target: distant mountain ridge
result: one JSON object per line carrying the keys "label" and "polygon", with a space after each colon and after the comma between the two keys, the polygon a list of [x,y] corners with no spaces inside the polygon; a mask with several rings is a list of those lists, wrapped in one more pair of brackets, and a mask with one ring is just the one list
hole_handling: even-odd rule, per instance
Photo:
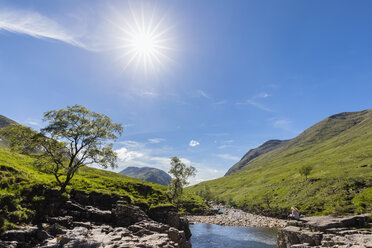
{"label": "distant mountain ridge", "polygon": [[148,167],[127,167],[127,168],[120,172],[118,173],[120,174],[136,178],[150,182],[159,184],[164,185],[168,185],[171,181],[171,176],[164,171],[156,168]]}
{"label": "distant mountain ridge", "polygon": [[15,122],[15,121],[8,118],[2,115],[0,115],[0,129],[8,126],[12,124],[17,124],[17,122]]}
{"label": "distant mountain ridge", "polygon": [[[16,124],[18,123],[13,120],[2,115],[0,115],[0,129],[4,128],[12,124]],[[0,138],[0,148],[5,147],[7,146],[6,142],[1,140]]]}

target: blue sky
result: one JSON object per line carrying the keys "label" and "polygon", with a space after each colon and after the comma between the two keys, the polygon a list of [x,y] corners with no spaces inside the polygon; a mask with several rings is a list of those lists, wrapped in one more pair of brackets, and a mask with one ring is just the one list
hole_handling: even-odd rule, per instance
{"label": "blue sky", "polygon": [[[249,150],[270,139],[290,139],[327,116],[341,112],[371,109],[372,75],[372,28],[371,1],[164,1],[72,1],[0,1],[0,114],[37,129],[43,125],[41,118],[45,111],[64,108],[68,105],[81,104],[96,112],[105,113],[115,121],[124,124],[124,132],[115,146],[119,154],[119,171],[128,166],[151,166],[169,170],[169,157],[178,156],[189,165],[196,166],[198,173],[191,183],[220,177]],[[147,21],[152,15],[164,48],[159,63],[154,65],[152,70],[145,70],[140,60],[135,67],[126,53],[126,29],[134,26],[133,21],[143,15]]]}

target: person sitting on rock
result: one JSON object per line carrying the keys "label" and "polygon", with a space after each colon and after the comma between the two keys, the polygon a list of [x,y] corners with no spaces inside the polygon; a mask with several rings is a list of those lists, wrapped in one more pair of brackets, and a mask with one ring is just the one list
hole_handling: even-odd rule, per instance
{"label": "person sitting on rock", "polygon": [[297,208],[295,207],[291,207],[292,212],[288,217],[292,219],[299,220],[300,218],[300,216]]}

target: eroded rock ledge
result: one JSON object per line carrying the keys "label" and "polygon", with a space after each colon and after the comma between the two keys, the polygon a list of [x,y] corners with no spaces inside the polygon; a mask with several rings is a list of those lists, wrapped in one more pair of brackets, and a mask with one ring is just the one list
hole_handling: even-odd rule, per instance
{"label": "eroded rock ledge", "polygon": [[58,213],[50,216],[44,213],[45,218],[41,219],[37,226],[30,226],[24,227],[18,230],[11,230],[0,235],[0,248],[27,248],[32,247],[53,248],[61,247],[72,248],[79,247],[90,248],[106,247],[104,248],[117,247],[168,247],[191,248],[189,240],[191,234],[187,220],[179,217],[175,208],[167,206],[151,209],[146,213],[137,206],[130,205],[123,200],[119,200],[113,204],[111,210],[104,210],[91,206],[85,206],[73,201],[68,201],[59,205],[57,209],[46,210],[43,212]]}
{"label": "eroded rock ledge", "polygon": [[347,248],[345,247],[362,248],[372,248],[372,242],[371,221],[367,215],[360,215],[356,216],[341,217],[321,216],[307,217],[302,219],[302,221],[290,221],[287,226],[278,232],[278,248],[297,248],[330,247]]}

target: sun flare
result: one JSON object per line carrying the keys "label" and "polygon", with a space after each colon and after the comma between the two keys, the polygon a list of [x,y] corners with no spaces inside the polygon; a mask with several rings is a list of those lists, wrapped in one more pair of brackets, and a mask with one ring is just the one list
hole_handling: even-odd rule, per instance
{"label": "sun flare", "polygon": [[120,47],[123,52],[121,56],[124,61],[124,69],[134,65],[136,70],[142,68],[145,73],[152,71],[154,72],[158,71],[164,66],[166,62],[170,60],[169,53],[171,49],[170,42],[170,32],[171,28],[164,25],[164,18],[157,19],[153,10],[148,16],[143,9],[138,14],[131,9],[129,17],[124,20],[123,24],[119,26],[120,31],[119,38],[121,44]]}

